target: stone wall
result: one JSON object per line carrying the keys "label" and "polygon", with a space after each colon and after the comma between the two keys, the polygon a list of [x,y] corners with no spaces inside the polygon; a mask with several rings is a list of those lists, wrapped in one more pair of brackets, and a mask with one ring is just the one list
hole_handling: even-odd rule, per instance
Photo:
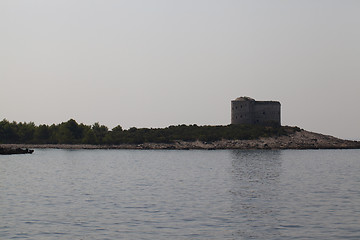
{"label": "stone wall", "polygon": [[231,123],[234,124],[252,124],[253,122],[253,116],[252,112],[253,106],[253,101],[239,101],[233,100],[235,101],[231,101]]}
{"label": "stone wall", "polygon": [[256,101],[253,107],[253,123],[256,124],[264,125],[271,124],[271,123],[281,125],[280,107],[281,107],[280,103],[279,102],[265,101]]}
{"label": "stone wall", "polygon": [[252,124],[267,125],[274,124],[281,125],[281,106],[280,102],[274,101],[256,101],[253,99],[246,97],[241,97],[231,101],[231,124]]}

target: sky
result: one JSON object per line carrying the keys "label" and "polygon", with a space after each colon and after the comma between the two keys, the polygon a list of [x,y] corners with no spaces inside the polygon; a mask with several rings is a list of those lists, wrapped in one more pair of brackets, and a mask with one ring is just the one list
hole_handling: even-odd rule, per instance
{"label": "sky", "polygon": [[163,127],[182,124],[215,125],[228,125],[231,119],[230,101],[240,96],[248,96],[258,100],[275,100],[281,102],[282,125],[296,126],[308,130],[347,139],[360,139],[360,3],[356,0],[182,0],[0,0],[0,119],[19,122],[33,122],[38,125],[64,122],[72,118],[78,122],[90,125],[96,122],[112,128],[119,125],[126,129],[133,127]]}

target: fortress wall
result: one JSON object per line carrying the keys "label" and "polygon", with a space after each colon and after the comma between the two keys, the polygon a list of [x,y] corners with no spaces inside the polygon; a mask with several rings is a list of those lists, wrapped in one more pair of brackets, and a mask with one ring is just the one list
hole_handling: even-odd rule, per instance
{"label": "fortress wall", "polygon": [[231,124],[257,124],[261,125],[276,124],[281,125],[281,106],[280,102],[274,101],[255,101],[254,99],[241,97],[235,100],[231,101]]}
{"label": "fortress wall", "polygon": [[281,126],[281,121],[280,110],[281,106],[279,102],[265,101],[258,101],[254,106],[253,111],[253,115],[254,119],[253,120],[255,124],[262,124],[260,125],[272,123],[277,123]]}
{"label": "fortress wall", "polygon": [[252,113],[253,106],[253,102],[251,101],[231,101],[231,124],[252,124],[253,120]]}

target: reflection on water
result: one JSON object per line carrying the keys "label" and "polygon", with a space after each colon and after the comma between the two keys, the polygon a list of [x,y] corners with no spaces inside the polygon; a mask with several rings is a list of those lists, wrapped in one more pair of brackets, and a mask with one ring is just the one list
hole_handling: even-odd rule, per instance
{"label": "reflection on water", "polygon": [[277,219],[279,214],[277,210],[273,205],[277,200],[279,192],[279,177],[281,173],[281,151],[239,151],[233,150],[231,165],[232,163],[231,175],[232,179],[231,186],[232,202],[231,206],[232,210],[236,215],[240,216],[237,234],[246,239],[250,238],[259,239],[279,236],[280,232],[276,231],[278,222]]}

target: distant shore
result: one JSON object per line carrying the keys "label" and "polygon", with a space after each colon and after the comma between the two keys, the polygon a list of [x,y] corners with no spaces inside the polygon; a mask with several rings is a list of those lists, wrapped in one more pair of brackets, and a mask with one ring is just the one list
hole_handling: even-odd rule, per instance
{"label": "distant shore", "polygon": [[285,136],[264,137],[252,140],[222,140],[210,142],[198,141],[175,141],[172,143],[154,143],[132,144],[108,145],[69,144],[0,144],[0,147],[5,148],[12,148],[45,149],[49,148],[54,149],[173,149],[177,150],[200,149],[208,150],[225,149],[360,149],[360,141],[353,141],[336,138],[332,136],[302,130]]}

